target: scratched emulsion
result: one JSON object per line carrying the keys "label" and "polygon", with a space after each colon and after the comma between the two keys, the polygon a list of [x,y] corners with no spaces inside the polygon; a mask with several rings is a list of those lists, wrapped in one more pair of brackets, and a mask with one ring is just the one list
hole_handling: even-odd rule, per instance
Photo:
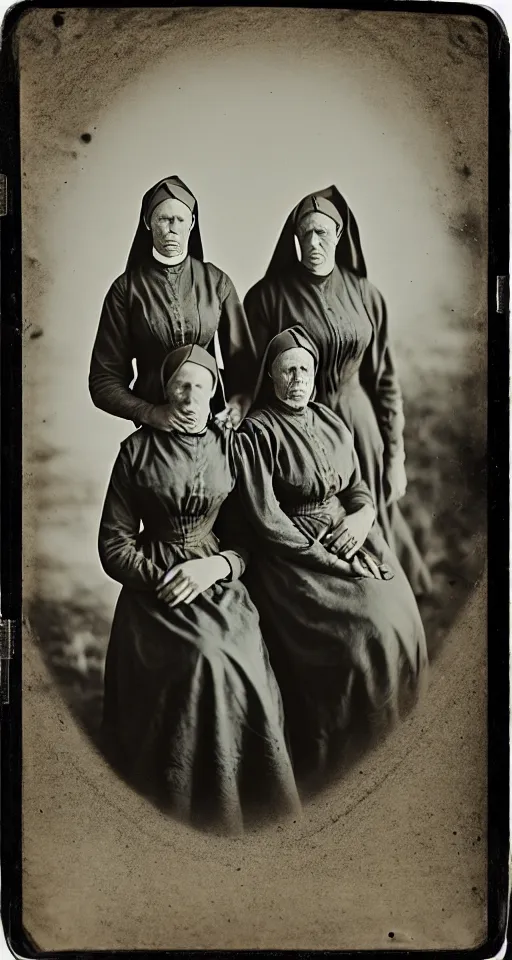
{"label": "scratched emulsion", "polygon": [[[25,637],[24,718],[24,917],[28,932],[42,950],[174,948],[442,949],[474,946],[485,938],[486,876],[485,471],[487,41],[485,25],[474,16],[265,9],[170,8],[150,10],[30,10],[19,22],[22,111],[24,283],[25,593],[32,626]],[[405,506],[433,571],[435,593],[423,610],[433,662],[431,689],[422,712],[343,781],[309,805],[298,823],[272,826],[239,842],[205,837],[164,819],[114,777],[93,746],[100,704],[102,664],[117,587],[103,577],[96,555],[97,524],[110,467],[129,426],[94,409],[87,393],[88,364],[102,299],[113,278],[122,271],[145,188],[169,172],[181,175],[198,194],[206,256],[230,274],[241,295],[262,274],[285,216],[302,194],[334,181],[346,195],[359,223],[369,273],[388,301],[406,401],[409,490]]]}

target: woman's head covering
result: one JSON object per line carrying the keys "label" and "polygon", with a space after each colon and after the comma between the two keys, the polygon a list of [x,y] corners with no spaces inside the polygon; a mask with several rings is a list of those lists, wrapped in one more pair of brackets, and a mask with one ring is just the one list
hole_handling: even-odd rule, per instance
{"label": "woman's head covering", "polygon": [[344,224],[341,214],[331,201],[319,195],[309,195],[297,206],[294,221],[294,228],[296,229],[302,219],[312,213],[320,213],[325,215],[332,219],[342,229]]}
{"label": "woman's head covering", "polygon": [[180,346],[167,355],[162,365],[161,372],[161,380],[162,390],[165,398],[167,388],[170,381],[186,362],[191,362],[203,367],[211,372],[213,379],[213,393],[216,389],[219,375],[216,359],[203,348],[196,344]]}
{"label": "woman's head covering", "polygon": [[195,221],[190,234],[188,249],[189,254],[194,258],[202,261],[204,258],[199,225],[199,218],[197,200],[183,181],[175,174],[160,181],[147,191],[143,198],[141,208],[138,227],[131,247],[127,263],[127,270],[151,258],[153,245],[151,230],[149,228],[152,213],[158,204],[168,199],[176,199],[187,205],[195,217]]}
{"label": "woman's head covering", "polygon": [[319,358],[318,351],[303,329],[298,325],[285,330],[273,337],[267,346],[265,372],[270,373],[274,362],[281,354],[290,349],[297,348],[301,348],[307,350],[313,357],[315,364],[315,371],[318,364]]}
{"label": "woman's head covering", "polygon": [[143,201],[142,210],[144,221],[147,228],[150,228],[151,218],[154,211],[159,204],[169,199],[175,199],[187,206],[193,215],[196,205],[196,200],[187,188],[175,177],[161,181],[146,195]]}
{"label": "woman's head covering", "polygon": [[271,369],[276,359],[287,350],[299,347],[305,349],[312,355],[315,366],[315,374],[318,367],[319,357],[317,349],[301,326],[296,325],[281,332],[272,338],[267,347],[262,362],[252,405],[253,409],[260,409],[276,397],[270,378]]}
{"label": "woman's head covering", "polygon": [[331,186],[304,197],[287,218],[266,273],[266,277],[279,276],[297,263],[297,254],[295,244],[295,233],[299,220],[308,213],[315,212],[325,213],[342,226],[342,233],[336,248],[336,262],[338,266],[343,267],[361,276],[366,276],[366,266],[362,250],[357,223],[346,201],[335,186]]}

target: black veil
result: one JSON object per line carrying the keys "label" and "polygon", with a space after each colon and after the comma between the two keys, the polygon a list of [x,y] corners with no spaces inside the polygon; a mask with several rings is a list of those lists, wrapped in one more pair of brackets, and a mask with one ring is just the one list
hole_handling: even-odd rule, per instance
{"label": "black veil", "polygon": [[297,261],[297,254],[295,244],[295,221],[297,213],[300,207],[308,197],[322,197],[328,200],[335,206],[343,221],[343,231],[336,249],[336,262],[339,267],[343,267],[360,276],[366,277],[367,272],[356,220],[346,201],[339,191],[336,186],[332,185],[302,198],[287,218],[279,238],[272,257],[266,272],[266,277],[283,276]]}
{"label": "black veil", "polygon": [[188,203],[186,198],[190,198],[195,202],[193,212],[195,219],[190,236],[188,250],[190,256],[203,262],[204,258],[199,222],[199,214],[197,200],[183,181],[176,175],[171,175],[158,182],[146,192],[142,200],[139,222],[131,247],[126,266],[127,271],[140,265],[151,258],[153,244],[151,232],[146,225],[146,214],[155,195],[163,190],[170,196]]}

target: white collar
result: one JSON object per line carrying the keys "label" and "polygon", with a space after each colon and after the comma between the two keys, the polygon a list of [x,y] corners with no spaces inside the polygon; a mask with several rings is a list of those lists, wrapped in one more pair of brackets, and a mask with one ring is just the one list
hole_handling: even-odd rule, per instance
{"label": "white collar", "polygon": [[159,262],[171,266],[178,265],[184,261],[188,255],[188,250],[184,253],[174,257],[167,257],[161,254],[153,247],[152,251],[153,257]]}

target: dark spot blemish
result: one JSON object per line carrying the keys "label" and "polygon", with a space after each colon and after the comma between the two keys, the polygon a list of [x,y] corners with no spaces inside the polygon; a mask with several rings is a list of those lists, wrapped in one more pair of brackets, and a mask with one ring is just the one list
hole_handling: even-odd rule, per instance
{"label": "dark spot blemish", "polygon": [[477,888],[476,886],[472,886],[472,892],[477,892]]}
{"label": "dark spot blemish", "polygon": [[78,155],[77,151],[73,151],[75,150],[71,151],[71,154],[70,154],[73,159],[77,159]]}
{"label": "dark spot blemish", "polygon": [[83,33],[78,33],[74,35],[74,39],[82,39],[83,35]]}
{"label": "dark spot blemish", "polygon": [[38,37],[34,34],[31,32],[27,30],[25,34],[28,39],[36,46],[39,47],[41,46],[43,42],[42,38]]}
{"label": "dark spot blemish", "polygon": [[170,25],[176,18],[176,16],[174,12],[171,16],[166,15],[163,19],[159,20],[158,23],[159,26],[163,26]]}
{"label": "dark spot blemish", "polygon": [[86,143],[90,143],[92,139],[92,135],[89,133],[83,133],[80,138],[82,142]]}
{"label": "dark spot blemish", "polygon": [[483,59],[488,55],[476,38],[475,33],[482,35],[483,31],[477,28],[475,24],[471,24],[474,33],[465,35],[461,33],[454,33],[449,27],[448,32],[448,40],[450,45],[457,48],[465,54],[477,59]]}
{"label": "dark spot blemish", "polygon": [[30,335],[30,339],[33,340],[40,338],[43,334],[43,330],[41,328],[37,328],[31,332]]}
{"label": "dark spot blemish", "polygon": [[472,29],[479,34],[482,35],[484,34],[484,30],[478,22],[472,22],[471,25]]}
{"label": "dark spot blemish", "polygon": [[454,830],[453,833],[454,837],[455,836],[457,835],[457,831]]}
{"label": "dark spot blemish", "polygon": [[481,243],[482,237],[482,227],[481,218],[471,210],[467,210],[467,212],[460,215],[456,218],[450,227],[450,232],[462,243],[468,243],[472,245],[475,243]]}
{"label": "dark spot blemish", "polygon": [[451,49],[448,49],[447,53],[452,62],[458,65],[459,65],[463,62],[461,58],[454,53]]}
{"label": "dark spot blemish", "polygon": [[392,931],[388,933],[388,938],[393,939],[395,935],[393,931]]}
{"label": "dark spot blemish", "polygon": [[458,173],[462,176],[466,178],[467,178],[471,177],[472,173],[472,171],[470,167],[466,164],[465,164],[460,167],[456,168]]}
{"label": "dark spot blemish", "polygon": [[57,28],[63,27],[64,23],[64,18],[63,13],[59,11],[54,14],[52,18],[54,26]]}

